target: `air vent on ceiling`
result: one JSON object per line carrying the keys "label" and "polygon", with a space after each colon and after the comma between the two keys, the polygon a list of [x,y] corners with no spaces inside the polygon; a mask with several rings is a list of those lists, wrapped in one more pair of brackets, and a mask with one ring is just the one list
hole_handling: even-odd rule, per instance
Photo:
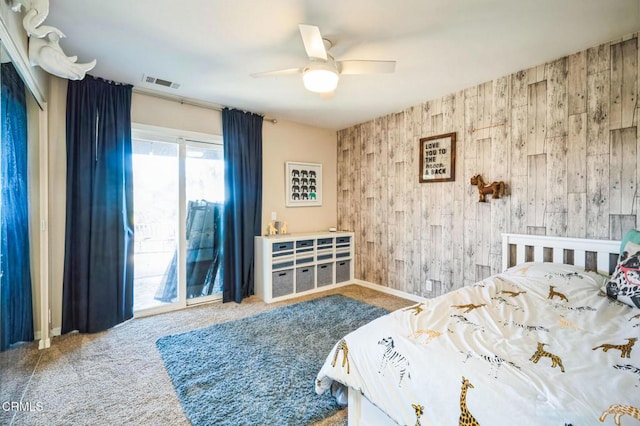
{"label": "air vent on ceiling", "polygon": [[154,84],[169,88],[176,89],[180,88],[180,84],[166,80],[149,76],[147,75],[143,75],[142,80],[144,82],[150,84]]}

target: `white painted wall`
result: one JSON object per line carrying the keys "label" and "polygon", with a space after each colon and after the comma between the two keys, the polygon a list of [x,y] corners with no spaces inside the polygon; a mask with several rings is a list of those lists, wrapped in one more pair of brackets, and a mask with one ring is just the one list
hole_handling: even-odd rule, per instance
{"label": "white painted wall", "polygon": [[[288,233],[324,231],[337,224],[337,176],[336,169],[337,137],[335,131],[311,127],[291,122],[279,121],[276,125],[268,122],[263,123],[263,192],[262,233],[265,234],[272,212],[276,213],[277,220],[287,222]],[[323,179],[322,207],[285,207],[285,165],[286,161],[322,163]]]}
{"label": "white painted wall", "polygon": [[50,277],[50,303],[52,320],[51,327],[55,334],[60,333],[61,323],[62,295],[62,284],[64,268],[64,252],[66,209],[66,134],[65,127],[66,99],[67,81],[56,77],[51,77],[48,107],[49,139],[49,211]]}

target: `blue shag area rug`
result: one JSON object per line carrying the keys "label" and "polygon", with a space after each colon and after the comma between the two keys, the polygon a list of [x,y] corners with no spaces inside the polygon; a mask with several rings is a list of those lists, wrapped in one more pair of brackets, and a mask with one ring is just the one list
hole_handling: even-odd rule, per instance
{"label": "blue shag area rug", "polygon": [[315,378],[328,354],[339,339],[359,327],[389,312],[388,311],[341,295],[332,295],[291,305],[242,319],[184,333],[162,337],[156,343],[186,415],[193,425],[306,425],[333,415],[341,408],[330,394],[317,395],[314,390]]}

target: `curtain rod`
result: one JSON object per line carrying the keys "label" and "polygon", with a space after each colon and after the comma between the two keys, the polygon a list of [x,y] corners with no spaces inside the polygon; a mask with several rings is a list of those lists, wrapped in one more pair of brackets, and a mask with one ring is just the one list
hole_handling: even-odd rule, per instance
{"label": "curtain rod", "polygon": [[[177,102],[183,104],[199,107],[216,111],[222,111],[225,107],[220,105],[207,102],[203,101],[198,101],[193,99],[183,98],[176,96],[138,88],[134,86],[132,92],[171,101]],[[278,120],[274,118],[263,116],[263,120],[269,122],[273,124],[277,124]]]}

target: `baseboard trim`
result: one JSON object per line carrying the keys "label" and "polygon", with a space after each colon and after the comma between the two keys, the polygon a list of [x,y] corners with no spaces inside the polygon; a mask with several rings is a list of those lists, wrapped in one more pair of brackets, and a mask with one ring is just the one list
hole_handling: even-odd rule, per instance
{"label": "baseboard trim", "polygon": [[356,279],[352,283],[381,292],[402,298],[410,300],[417,302],[424,302],[428,299],[418,295],[408,293],[403,291],[387,287],[362,280]]}
{"label": "baseboard trim", "polygon": [[[353,280],[335,284],[330,286],[327,290],[343,287],[347,285],[354,284],[377,291],[420,303],[426,301],[427,298],[395,289],[376,284],[362,280],[356,279]],[[50,334],[51,337],[61,336],[61,327],[56,327],[51,329]],[[46,339],[49,341],[41,341],[39,345],[41,349],[50,347],[51,343],[50,339]],[[35,340],[40,340],[41,334],[39,330],[34,333]]]}
{"label": "baseboard trim", "polygon": [[[51,328],[50,333],[51,337],[60,336],[61,334],[61,327],[57,327],[52,329]],[[36,330],[34,333],[34,340],[40,340],[42,335],[42,334],[40,330]]]}
{"label": "baseboard trim", "polygon": [[40,350],[50,348],[51,344],[51,337],[60,336],[61,334],[61,328],[57,327],[59,328],[55,328],[50,331],[50,336],[49,338],[45,339],[42,339],[42,334],[41,330],[38,330],[34,332],[34,340],[38,342],[38,346]]}

